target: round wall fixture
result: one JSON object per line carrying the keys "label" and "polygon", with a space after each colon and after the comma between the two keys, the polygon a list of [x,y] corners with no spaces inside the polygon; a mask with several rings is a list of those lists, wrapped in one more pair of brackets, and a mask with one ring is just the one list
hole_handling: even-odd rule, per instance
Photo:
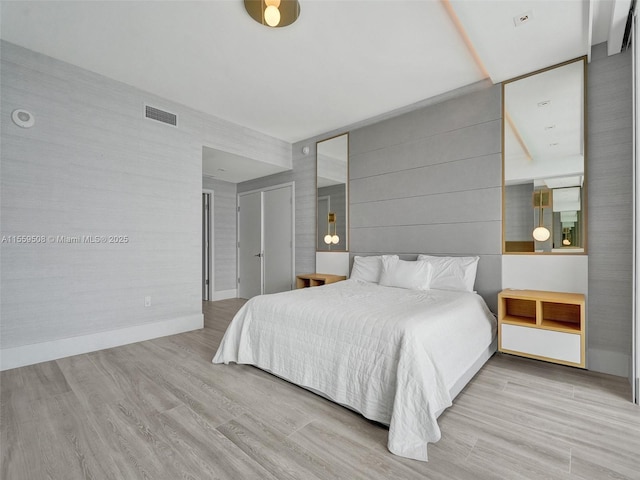
{"label": "round wall fixture", "polygon": [[18,126],[22,128],[30,128],[35,124],[35,119],[33,115],[29,112],[23,109],[17,109],[12,112],[12,119],[14,123]]}

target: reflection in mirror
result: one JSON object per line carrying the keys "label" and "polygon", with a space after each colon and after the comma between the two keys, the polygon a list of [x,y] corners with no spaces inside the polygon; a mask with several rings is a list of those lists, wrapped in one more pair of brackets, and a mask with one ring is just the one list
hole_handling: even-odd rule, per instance
{"label": "reflection in mirror", "polygon": [[503,201],[503,253],[584,253],[586,244],[585,231],[585,91],[585,59],[581,58],[504,83],[503,88]]}
{"label": "reflection in mirror", "polygon": [[316,173],[317,183],[317,251],[346,251],[348,247],[348,194],[347,190],[348,178],[348,133],[326,140],[317,143],[317,169]]}

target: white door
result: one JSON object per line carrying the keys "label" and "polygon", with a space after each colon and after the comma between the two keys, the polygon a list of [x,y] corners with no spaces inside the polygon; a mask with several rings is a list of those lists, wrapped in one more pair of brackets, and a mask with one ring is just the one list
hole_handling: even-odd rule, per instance
{"label": "white door", "polygon": [[238,251],[238,297],[249,299],[262,293],[262,257],[263,253],[262,246],[262,191],[238,196],[238,236],[239,240]]}
{"label": "white door", "polygon": [[263,293],[268,294],[291,290],[293,286],[293,202],[292,195],[293,189],[291,185],[264,191],[263,203],[264,224],[264,284]]}

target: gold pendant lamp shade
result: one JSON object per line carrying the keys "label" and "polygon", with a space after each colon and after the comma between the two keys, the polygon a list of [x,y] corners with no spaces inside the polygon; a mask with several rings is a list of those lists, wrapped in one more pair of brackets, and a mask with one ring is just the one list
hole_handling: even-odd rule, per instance
{"label": "gold pendant lamp shade", "polygon": [[257,22],[263,25],[274,28],[279,27],[284,27],[289,25],[296,21],[300,13],[300,6],[297,0],[244,0],[245,8],[251,17]]}
{"label": "gold pendant lamp shade", "polygon": [[550,232],[547,228],[543,226],[539,226],[534,229],[532,234],[535,240],[541,242],[547,241],[550,237]]}

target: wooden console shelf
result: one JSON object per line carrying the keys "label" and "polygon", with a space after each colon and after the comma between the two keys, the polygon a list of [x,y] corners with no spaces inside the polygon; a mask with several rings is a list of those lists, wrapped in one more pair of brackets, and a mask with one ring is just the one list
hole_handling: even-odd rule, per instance
{"label": "wooden console shelf", "polygon": [[296,280],[296,288],[304,288],[324,285],[341,281],[346,279],[346,276],[336,275],[330,274],[310,273],[312,274],[305,274],[297,275]]}
{"label": "wooden console shelf", "polygon": [[581,294],[528,290],[516,290],[506,289],[498,294],[498,311],[499,351],[576,367],[585,368],[585,296]]}

